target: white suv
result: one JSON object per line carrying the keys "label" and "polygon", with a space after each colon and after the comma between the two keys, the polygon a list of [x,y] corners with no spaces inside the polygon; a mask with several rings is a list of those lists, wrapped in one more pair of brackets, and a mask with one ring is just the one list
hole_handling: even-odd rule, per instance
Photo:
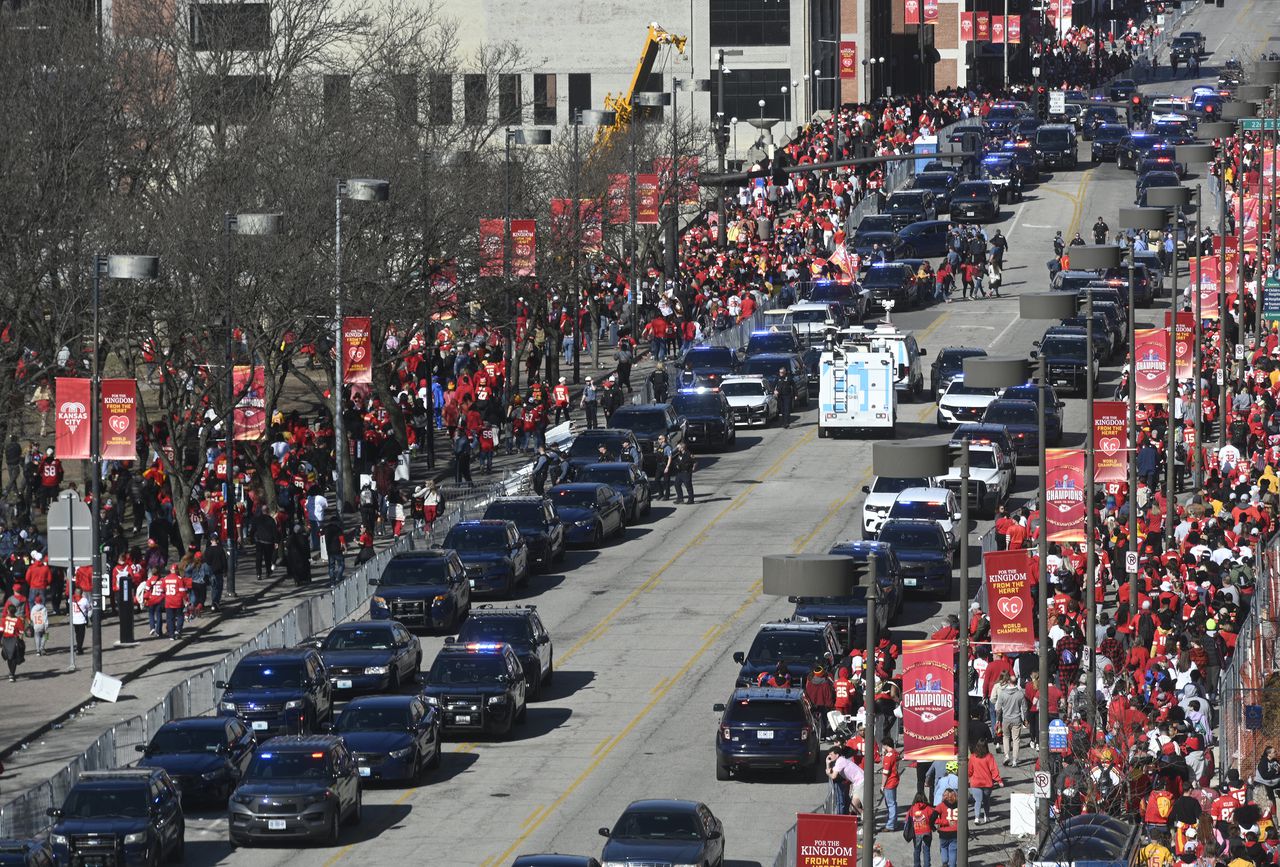
{"label": "white suv", "polygon": [[962,375],[953,379],[947,386],[946,391],[938,397],[937,423],[940,428],[955,427],[962,423],[980,421],[986,408],[997,396],[997,389],[967,386]]}
{"label": "white suv", "polygon": [[927,488],[935,488],[941,484],[939,480],[929,477],[889,477],[875,476],[870,485],[864,485],[862,489],[865,496],[862,509],[862,538],[867,539],[875,539],[892,506],[900,493],[908,489]]}

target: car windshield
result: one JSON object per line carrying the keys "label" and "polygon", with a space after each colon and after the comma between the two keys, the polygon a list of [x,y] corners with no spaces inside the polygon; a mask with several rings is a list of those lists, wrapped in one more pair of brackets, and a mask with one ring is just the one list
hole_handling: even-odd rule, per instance
{"label": "car windshield", "polygon": [[166,726],[161,728],[152,739],[147,748],[147,755],[194,753],[216,753],[218,749],[226,744],[225,731],[221,728],[183,728]]}
{"label": "car windshield", "polygon": [[1068,144],[1070,140],[1069,134],[1067,130],[1061,129],[1041,128],[1036,131],[1036,144],[1042,146],[1046,145],[1059,146],[1064,146]]}
{"label": "car windshield", "polygon": [[804,660],[821,658],[826,649],[820,632],[814,631],[765,630],[757,635],[746,657],[754,662],[769,662],[781,660]]}
{"label": "car windshield", "polygon": [[483,551],[506,547],[507,541],[506,528],[500,525],[472,525],[468,526],[456,525],[447,533],[442,546],[459,551]]}
{"label": "car windshield", "polygon": [[997,106],[990,109],[986,115],[987,121],[1011,120],[1017,117],[1020,109],[1016,106]]}
{"label": "car windshield", "polygon": [[326,779],[330,773],[330,764],[328,754],[324,751],[263,751],[254,755],[246,772],[246,779],[265,780]]}
{"label": "car windshield", "polygon": [[1126,132],[1125,128],[1121,127],[1103,126],[1097,129],[1094,134],[1095,140],[1104,141],[1119,141],[1125,136]]}
{"label": "car windshield", "polygon": [[762,381],[749,381],[745,382],[732,382],[722,384],[721,389],[724,394],[728,397],[759,397],[765,395],[765,387]]}
{"label": "car windshield", "polygon": [[570,457],[596,457],[600,446],[605,445],[608,451],[617,455],[625,439],[621,435],[599,436],[586,436],[580,435],[574,439],[568,453]]}
{"label": "car windshield", "polygon": [[616,838],[669,840],[699,840],[703,837],[698,826],[698,821],[694,814],[686,812],[662,812],[645,810],[624,813],[615,826],[611,835]]}
{"label": "car windshield", "polygon": [[[984,198],[989,196],[990,192],[990,188],[988,184],[980,182],[967,182],[959,185],[955,193],[955,198]],[[991,165],[984,163],[984,167]]]}
{"label": "car windshield", "polygon": [[912,549],[938,547],[942,541],[939,537],[939,529],[936,524],[911,524],[896,522],[891,522],[884,525],[881,529],[878,537],[879,541],[885,542],[900,548]]}
{"label": "car windshield", "polygon": [[1059,337],[1052,337],[1047,339],[1042,343],[1041,350],[1044,355],[1052,357],[1064,357],[1082,360],[1086,357],[1086,339]]}
{"label": "car windshield", "polygon": [[596,508],[598,504],[598,496],[595,487],[585,488],[564,487],[551,489],[548,493],[548,497],[557,505]]}
{"label": "car windshield", "polygon": [[891,213],[895,212],[912,211],[921,209],[923,205],[923,199],[918,196],[897,195],[890,198],[888,205],[888,209]]}
{"label": "car windshield", "polygon": [[877,476],[873,481],[871,488],[872,492],[879,494],[891,493],[896,494],[908,488],[926,486],[929,481],[923,477],[885,477]]}
{"label": "car windshield", "polygon": [[390,649],[392,642],[392,635],[388,629],[382,628],[349,627],[336,629],[326,637],[322,646],[326,650],[385,650]]}
{"label": "car windshield", "polygon": [[543,505],[539,503],[507,502],[495,502],[489,506],[485,513],[485,519],[496,519],[509,520],[521,525],[541,524],[544,518]]}
{"label": "car windshield", "polygon": [[713,367],[718,368],[731,367],[733,359],[731,349],[716,347],[703,349],[692,349],[683,356],[683,365],[691,366],[694,370]]}
{"label": "car windshield", "polygon": [[938,520],[950,520],[951,516],[948,511],[946,503],[941,501],[896,501],[890,511],[890,518],[900,518]]}
{"label": "car windshield", "polygon": [[981,357],[981,354],[967,353],[944,353],[939,356],[938,364],[941,370],[945,372],[962,371],[964,359],[971,357]]}
{"label": "car windshield", "polygon": [[495,681],[498,676],[506,672],[505,661],[501,655],[477,653],[463,656],[453,655],[436,659],[431,668],[428,677],[428,682],[433,685],[486,683]]}
{"label": "car windshield", "polygon": [[909,269],[898,267],[871,267],[863,279],[863,287],[894,286],[900,285],[908,277]]}
{"label": "car windshield", "polygon": [[1092,107],[1087,111],[1092,119],[1108,122],[1113,122],[1118,121],[1119,117],[1117,110],[1108,106]]}
{"label": "car windshield", "polygon": [[410,723],[410,715],[407,707],[401,706],[371,705],[358,706],[347,706],[339,717],[336,727],[338,733],[401,730]]}
{"label": "car windshield", "polygon": [[721,409],[721,405],[717,394],[710,392],[679,392],[672,398],[672,403],[677,412],[687,415],[718,415]]}
{"label": "car windshield", "polygon": [[875,231],[887,231],[892,229],[892,219],[887,215],[876,214],[863,217],[856,228],[856,233],[863,233]]}
{"label": "car windshield", "polygon": [[631,475],[626,468],[594,466],[587,466],[580,469],[576,477],[576,481],[602,483],[617,486],[630,486],[632,482]]}
{"label": "car windshield", "polygon": [[[849,284],[831,283],[827,283],[813,287],[808,299],[815,302],[836,302],[850,300],[854,294],[852,288]],[[786,348],[790,348],[789,342]]]}
{"label": "car windshield", "polygon": [[793,322],[807,324],[824,324],[828,317],[828,311],[824,308],[810,308],[806,309],[792,310],[792,316]]}
{"label": "car windshield", "polygon": [[616,412],[610,421],[614,425],[644,434],[656,434],[665,432],[667,427],[666,416],[662,411],[629,410],[622,408]]}
{"label": "car windshield", "polygon": [[797,602],[802,605],[827,605],[854,606],[861,605],[865,607],[866,591],[865,587],[852,588],[852,593],[844,596],[818,597],[798,597]]}
{"label": "car windshield", "polygon": [[394,558],[388,563],[379,579],[381,585],[397,586],[414,585],[427,585],[443,583],[447,580],[447,561],[445,557],[416,558]]}
{"label": "car windshield", "polygon": [[779,369],[786,366],[786,362],[780,362],[776,359],[764,359],[757,358],[753,359],[749,359],[744,367],[744,372],[749,374],[760,375],[771,378],[777,376]]}
{"label": "car windshield", "polygon": [[993,469],[997,466],[994,452],[985,450],[970,450],[969,461],[971,467],[983,469]]}
{"label": "car windshield", "polygon": [[1035,405],[1025,405],[996,403],[989,406],[984,414],[983,421],[1001,424],[1028,424],[1035,423],[1037,419],[1037,411]]}
{"label": "car windshield", "polygon": [[296,663],[249,663],[241,662],[231,676],[230,685],[231,690],[262,689],[295,689],[300,688],[304,673],[303,665]]}
{"label": "car windshield", "polygon": [[1034,385],[1012,386],[1004,390],[1002,397],[1015,400],[1028,400],[1038,402],[1038,387]]}
{"label": "car windshield", "polygon": [[80,785],[74,787],[68,795],[62,807],[63,819],[83,819],[113,817],[147,818],[149,809],[147,785],[132,787],[97,787]]}
{"label": "car windshield", "polygon": [[725,723],[805,723],[806,719],[802,703],[795,701],[785,701],[761,699],[731,701],[726,707],[724,718]]}
{"label": "car windshield", "polygon": [[464,643],[513,643],[529,642],[533,637],[530,622],[522,617],[507,616],[493,617],[484,617],[473,614],[465,621],[458,634],[458,641]]}
{"label": "car windshield", "polygon": [[951,176],[944,174],[921,174],[916,177],[913,183],[918,188],[935,190],[940,189],[945,189],[949,184],[951,180]]}
{"label": "car windshield", "polygon": [[946,392],[946,396],[995,396],[996,389],[968,385],[962,381],[953,381],[948,388]]}
{"label": "car windshield", "polygon": [[794,349],[794,342],[790,334],[773,334],[751,335],[747,345],[747,354],[757,354],[771,352],[785,352]]}

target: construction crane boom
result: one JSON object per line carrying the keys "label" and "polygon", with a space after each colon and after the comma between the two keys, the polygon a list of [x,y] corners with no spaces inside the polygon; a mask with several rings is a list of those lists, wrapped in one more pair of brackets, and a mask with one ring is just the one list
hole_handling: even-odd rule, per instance
{"label": "construction crane boom", "polygon": [[619,133],[626,130],[632,118],[634,96],[645,86],[652,71],[661,47],[672,44],[681,55],[685,53],[687,37],[669,33],[655,23],[649,26],[645,44],[635,70],[628,91],[617,96],[610,94],[605,97],[604,102],[606,109],[616,112],[613,126],[602,128],[599,143],[606,144]]}

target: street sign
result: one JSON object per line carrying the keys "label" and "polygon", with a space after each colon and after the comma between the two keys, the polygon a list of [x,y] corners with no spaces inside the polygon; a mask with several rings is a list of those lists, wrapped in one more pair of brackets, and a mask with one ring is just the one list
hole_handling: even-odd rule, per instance
{"label": "street sign", "polygon": [[1216,382],[1219,386],[1223,385],[1224,381],[1224,371],[1220,368],[1216,370]]}
{"label": "street sign", "polygon": [[1139,560],[1139,554],[1135,551],[1127,551],[1125,557],[1125,569],[1128,574],[1135,574],[1138,572]]}
{"label": "street sign", "polygon": [[1035,771],[1033,774],[1033,796],[1039,798],[1048,798],[1052,795],[1050,787],[1051,779],[1050,773],[1046,771]]}
{"label": "street sign", "polygon": [[1049,113],[1057,115],[1065,113],[1066,97],[1065,91],[1061,90],[1051,90],[1048,95],[1049,97]]}
{"label": "street sign", "polygon": [[1049,749],[1052,751],[1064,751],[1068,749],[1068,726],[1062,719],[1051,720],[1048,727],[1049,739]]}
{"label": "street sign", "polygon": [[1245,357],[1245,348],[1243,344],[1237,344],[1234,348],[1234,356],[1236,360],[1243,360]]}
{"label": "street sign", "polygon": [[48,561],[50,565],[71,569],[92,564],[91,509],[72,492],[68,491],[50,506],[48,513]]}
{"label": "street sign", "polygon": [[1263,709],[1261,705],[1244,705],[1244,728],[1248,731],[1260,731],[1263,727]]}
{"label": "street sign", "polygon": [[1280,280],[1273,278],[1264,281],[1262,296],[1262,310],[1264,319],[1271,321],[1280,320]]}
{"label": "street sign", "polygon": [[1273,131],[1277,129],[1278,118],[1247,118],[1239,121],[1242,130],[1248,132],[1256,132],[1264,129],[1267,131]]}

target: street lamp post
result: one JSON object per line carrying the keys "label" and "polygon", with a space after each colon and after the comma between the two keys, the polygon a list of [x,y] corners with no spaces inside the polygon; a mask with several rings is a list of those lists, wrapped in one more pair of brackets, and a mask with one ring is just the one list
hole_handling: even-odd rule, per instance
{"label": "street lamp post", "polygon": [[[1232,101],[1224,104],[1222,108],[1223,120],[1237,122],[1235,131],[1237,159],[1235,176],[1237,206],[1236,234],[1240,241],[1236,249],[1236,287],[1237,299],[1235,320],[1236,324],[1236,345],[1242,347],[1245,343],[1243,265],[1244,197],[1243,131],[1238,122],[1257,117],[1257,104],[1251,101]],[[1238,376],[1243,380],[1245,363],[1242,355],[1239,361]],[[1220,257],[1223,261],[1224,281],[1225,287],[1225,233],[1223,233],[1224,242]],[[1224,414],[1222,418],[1224,433],[1228,417]],[[1223,389],[1226,390],[1225,365]]]}
{"label": "street lamp post", "polygon": [[347,502],[345,496],[345,476],[347,464],[347,447],[345,441],[343,369],[343,352],[342,229],[343,199],[370,202],[384,202],[389,198],[390,184],[388,180],[365,178],[337,180],[335,192],[335,245],[334,249],[335,269],[334,310],[334,369],[333,408],[335,471],[335,489],[340,521]]}
{"label": "street lamp post", "polygon": [[[1202,304],[1200,285],[1203,278],[1203,256],[1201,242],[1203,227],[1204,202],[1202,185],[1198,182],[1194,189],[1196,205],[1196,281],[1187,283],[1192,296],[1194,316],[1194,398],[1193,415],[1196,434],[1193,461],[1193,486],[1198,491],[1203,481],[1202,439],[1203,421],[1202,331],[1203,327]],[[1188,167],[1194,164],[1209,164],[1216,153],[1214,146],[1207,144],[1178,145],[1175,149],[1175,159]]]}
{"label": "street lamp post", "polygon": [[591,128],[612,127],[616,120],[616,112],[609,110],[599,110],[581,109],[576,112],[573,121],[573,143],[571,215],[573,230],[573,240],[571,272],[572,295],[574,307],[573,334],[573,384],[579,384],[581,380],[581,310],[582,290],[578,277],[582,245],[580,218],[579,187],[581,168],[579,129],[585,126]]}
{"label": "street lamp post", "polygon": [[236,473],[234,428],[235,392],[234,385],[233,288],[235,274],[233,236],[275,236],[281,233],[283,216],[279,213],[236,213],[224,213],[223,227],[226,245],[226,380],[227,412],[224,424],[226,447],[226,468],[223,489],[223,500],[226,517],[224,529],[227,564],[227,594],[236,595],[236,566],[238,533],[234,500],[236,493]]}
{"label": "street lamp post", "polygon": [[[1221,421],[1219,430],[1218,447],[1225,445],[1227,409],[1227,394],[1225,378],[1225,372],[1227,368],[1227,350],[1225,338],[1226,304],[1225,273],[1225,249],[1220,249],[1218,259],[1218,298],[1219,360],[1218,375],[1223,378],[1218,384],[1219,417]],[[1229,138],[1235,134],[1235,124],[1222,121],[1198,124],[1196,132],[1197,136],[1204,139],[1218,141]],[[1221,240],[1225,235],[1225,222],[1226,206],[1224,177],[1218,179],[1218,236]],[[1220,152],[1222,147],[1216,146]]]}
{"label": "street lamp post", "polygon": [[[711,82],[707,79],[681,78],[672,76],[670,98],[672,118],[672,145],[669,196],[669,218],[666,224],[665,242],[666,252],[666,272],[670,279],[678,282],[679,257],[678,252],[678,242],[681,195],[678,137],[679,116],[676,93],[680,91],[692,93],[709,91]],[[693,97],[690,95],[690,106],[692,111]]]}
{"label": "street lamp post", "polygon": [[[92,667],[95,674],[102,671],[102,618],[101,593],[96,589],[102,587],[103,569],[100,532],[102,463],[101,448],[101,382],[100,331],[101,291],[103,279],[133,281],[155,279],[159,272],[159,257],[146,255],[120,255],[96,254],[93,259],[92,300],[92,353],[90,407],[89,411],[91,463],[91,518],[90,525],[94,592],[90,594],[91,602]],[[130,641],[132,636],[132,604],[121,610],[122,638],[125,619],[130,619]],[[74,564],[69,568],[74,572]]]}
{"label": "street lamp post", "polygon": [[[638,144],[637,135],[639,130],[640,116],[634,116],[631,129],[630,204],[630,224],[632,251],[630,264],[631,302],[631,318],[632,340],[638,339],[639,331],[639,315],[641,303],[638,228],[638,196],[637,192],[638,176]],[[664,92],[639,92],[632,98],[633,105],[651,108],[666,106],[672,103],[672,94]]]}
{"label": "street lamp post", "polygon": [[[726,57],[739,56],[743,54],[743,49],[719,49],[717,53],[716,104],[713,114],[716,134],[717,168],[722,175],[725,171],[726,152],[728,145],[728,135],[737,133],[734,129],[726,130],[723,126],[726,115],[724,108],[724,76],[731,72],[725,64]],[[717,188],[717,248],[722,249],[727,248],[727,232],[725,195],[726,187],[720,184]]]}
{"label": "street lamp post", "polygon": [[518,389],[519,361],[515,345],[517,339],[514,310],[511,300],[511,261],[512,183],[511,179],[512,147],[517,144],[531,146],[551,144],[551,132],[545,129],[526,130],[507,126],[504,136],[504,204],[502,277],[505,303],[503,312],[509,322],[508,333],[504,354],[503,405],[508,407],[514,390]]}

